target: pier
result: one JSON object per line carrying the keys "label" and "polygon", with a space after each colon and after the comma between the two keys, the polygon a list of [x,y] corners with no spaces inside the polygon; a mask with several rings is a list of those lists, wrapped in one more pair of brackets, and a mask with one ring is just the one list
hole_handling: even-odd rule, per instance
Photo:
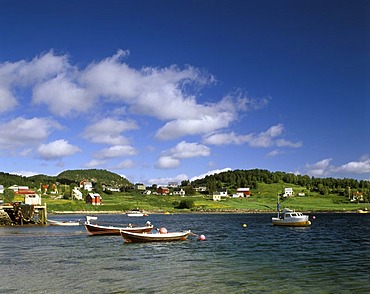
{"label": "pier", "polygon": [[16,202],[0,206],[0,225],[45,225],[47,222],[47,210],[46,205],[33,205],[25,204],[21,202]]}

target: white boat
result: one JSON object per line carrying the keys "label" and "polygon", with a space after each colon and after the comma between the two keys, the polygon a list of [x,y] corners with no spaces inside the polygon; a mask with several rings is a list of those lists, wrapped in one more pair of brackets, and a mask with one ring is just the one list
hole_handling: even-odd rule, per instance
{"label": "white boat", "polygon": [[132,217],[139,217],[148,216],[148,214],[146,214],[138,209],[133,209],[133,210],[126,213],[127,216]]}
{"label": "white boat", "polygon": [[120,232],[126,243],[139,242],[160,242],[179,241],[183,241],[187,239],[191,232],[190,230],[182,232],[160,233],[137,233],[121,230]]}
{"label": "white boat", "polygon": [[304,214],[300,212],[297,212],[293,210],[286,208],[284,208],[281,213],[278,209],[278,213],[277,217],[272,217],[272,224],[275,226],[295,226],[302,227],[311,225],[311,223],[309,220],[309,216]]}
{"label": "white boat", "polygon": [[56,226],[78,226],[82,225],[81,221],[61,221],[51,220],[47,220],[47,222],[49,225]]}

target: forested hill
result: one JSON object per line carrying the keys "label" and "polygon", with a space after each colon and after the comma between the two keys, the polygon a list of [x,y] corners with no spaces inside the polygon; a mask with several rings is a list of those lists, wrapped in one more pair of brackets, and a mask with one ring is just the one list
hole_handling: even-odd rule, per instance
{"label": "forested hill", "polygon": [[311,191],[315,191],[324,195],[331,193],[342,195],[347,194],[348,188],[364,192],[368,195],[370,194],[370,181],[351,179],[346,178],[342,179],[334,178],[317,178],[304,175],[296,175],[291,173],[279,172],[271,172],[267,170],[257,169],[250,170],[235,170],[207,176],[204,178],[196,180],[192,182],[192,186],[206,186],[209,190],[213,190],[217,188],[228,188],[235,189],[239,187],[246,187],[255,188],[260,183],[264,183],[269,184],[283,182],[283,183],[299,185],[306,188]]}
{"label": "forested hill", "polygon": [[116,186],[120,187],[122,186],[131,185],[131,183],[126,179],[117,174],[110,172],[106,170],[90,169],[85,169],[83,170],[68,170],[63,172],[56,176],[49,176],[41,174],[28,177],[22,176],[1,172],[0,173],[0,184],[6,187],[17,185],[33,187],[38,187],[42,184],[49,184],[53,183],[58,182],[62,184],[68,184],[75,183],[77,184],[83,180],[86,180],[94,182],[111,186]]}
{"label": "forested hill", "polygon": [[58,182],[67,184],[71,182],[75,182],[77,183],[83,181],[81,180],[86,180],[98,183],[114,186],[123,186],[131,184],[127,179],[115,173],[106,170],[90,169],[84,170],[67,170],[59,174],[57,177]]}

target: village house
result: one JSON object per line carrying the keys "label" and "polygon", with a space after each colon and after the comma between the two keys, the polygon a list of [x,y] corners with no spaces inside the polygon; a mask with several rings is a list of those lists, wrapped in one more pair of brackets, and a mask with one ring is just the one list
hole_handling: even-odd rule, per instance
{"label": "village house", "polygon": [[97,193],[88,193],[88,195],[86,197],[86,204],[99,205],[101,205],[102,199],[102,197]]}
{"label": "village house", "polygon": [[205,186],[200,186],[193,188],[196,190],[194,191],[201,192],[206,192],[207,191],[207,187]]}
{"label": "village house", "polygon": [[41,197],[41,196],[35,193],[33,194],[26,194],[24,199],[24,203],[28,205],[41,205],[42,202]]}
{"label": "village house", "polygon": [[141,191],[145,191],[146,189],[145,185],[140,183],[139,184],[135,184],[135,189]]}
{"label": "village house", "polygon": [[289,197],[294,196],[294,193],[292,188],[285,188],[284,191],[283,197]]}
{"label": "village house", "polygon": [[176,182],[169,182],[168,185],[169,188],[177,188],[178,187],[178,183]]}
{"label": "village house", "polygon": [[161,195],[166,195],[170,193],[169,188],[165,187],[158,187],[157,189],[157,193]]}
{"label": "village house", "polygon": [[76,187],[72,190],[72,199],[81,200],[83,200],[83,195],[81,191]]}
{"label": "village house", "polygon": [[81,188],[87,191],[91,191],[93,190],[93,186],[91,182],[89,181],[84,180],[80,182],[80,188]]}
{"label": "village house", "polygon": [[227,191],[227,189],[217,189],[214,193],[213,191],[212,197],[213,195],[213,200],[216,201],[220,201],[222,197],[226,197],[228,196]]}
{"label": "village house", "polygon": [[4,192],[4,186],[2,185],[0,185],[0,193],[3,194]]}
{"label": "village house", "polygon": [[185,191],[181,188],[174,188],[173,191],[173,195],[185,196]]}
{"label": "village house", "polygon": [[250,197],[250,188],[238,188],[236,194],[240,196],[238,197]]}

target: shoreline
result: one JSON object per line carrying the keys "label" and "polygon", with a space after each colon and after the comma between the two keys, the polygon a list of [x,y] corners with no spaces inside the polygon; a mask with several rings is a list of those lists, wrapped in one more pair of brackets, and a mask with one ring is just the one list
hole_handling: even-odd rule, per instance
{"label": "shoreline", "polygon": [[[165,215],[170,214],[168,215],[181,214],[276,214],[276,211],[242,210],[221,210],[217,211],[213,210],[205,211],[193,211],[171,212],[167,213],[155,211],[144,211],[149,215]],[[75,214],[84,214],[88,215],[95,214],[126,214],[126,211],[52,211],[47,213],[52,215]],[[300,212],[307,214],[320,213],[339,213],[344,214],[342,213],[358,214],[358,210],[326,210],[304,211],[300,210]]]}

